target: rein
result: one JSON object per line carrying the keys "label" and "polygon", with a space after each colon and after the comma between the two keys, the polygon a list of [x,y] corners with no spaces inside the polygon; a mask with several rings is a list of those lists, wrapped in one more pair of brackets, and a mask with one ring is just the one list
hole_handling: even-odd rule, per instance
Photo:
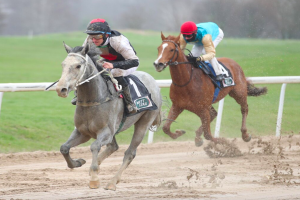
{"label": "rein", "polygon": [[[178,47],[178,46],[174,41],[170,40],[163,40],[163,42],[170,42],[174,44],[175,46],[175,51],[172,57],[168,62],[164,64],[166,68],[167,65],[172,66],[172,65],[187,64],[191,64],[191,62],[180,62],[176,61],[178,57],[179,52]],[[175,83],[172,80],[172,84],[173,84],[178,87],[183,87],[189,84],[192,78],[194,69],[192,65],[191,68],[191,70],[190,77],[187,83],[183,84],[184,85],[179,85]],[[174,60],[175,54],[177,54],[175,61],[173,62],[172,63],[173,58]]]}

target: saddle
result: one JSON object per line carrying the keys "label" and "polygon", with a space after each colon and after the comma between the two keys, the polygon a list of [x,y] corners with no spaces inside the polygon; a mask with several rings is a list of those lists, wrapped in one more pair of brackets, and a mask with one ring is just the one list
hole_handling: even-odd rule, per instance
{"label": "saddle", "polygon": [[217,86],[219,89],[231,86],[234,86],[235,84],[230,71],[224,64],[218,61],[219,64],[223,66],[223,68],[227,71],[228,75],[223,81],[218,81],[214,78],[216,78],[216,76],[215,72],[211,64],[208,62],[199,61],[198,63],[197,61],[197,67],[199,67],[204,73],[210,77],[216,88]]}
{"label": "saddle", "polygon": [[[137,113],[131,114],[130,115],[126,108],[125,109],[126,117],[128,116],[132,116],[138,113],[142,112],[146,110],[155,110],[157,109],[157,105],[154,103],[148,90],[145,86],[139,79],[139,78],[134,75],[130,74],[130,75],[124,77],[129,84],[130,92],[132,99],[132,100],[135,104],[137,108]],[[105,81],[112,81],[110,77],[104,74],[103,73],[103,77],[107,80]],[[118,97],[123,98],[123,96],[121,93]],[[114,83],[116,91],[117,89]]]}
{"label": "saddle", "polygon": [[232,75],[229,69],[222,63],[218,61],[224,68],[227,71],[228,75],[225,79],[221,81],[217,81],[215,72],[212,66],[209,62],[197,61],[195,65],[197,67],[195,68],[200,68],[205,74],[209,76],[212,82],[215,86],[215,90],[214,95],[212,102],[213,104],[216,99],[221,89],[226,87],[233,86],[235,85]]}

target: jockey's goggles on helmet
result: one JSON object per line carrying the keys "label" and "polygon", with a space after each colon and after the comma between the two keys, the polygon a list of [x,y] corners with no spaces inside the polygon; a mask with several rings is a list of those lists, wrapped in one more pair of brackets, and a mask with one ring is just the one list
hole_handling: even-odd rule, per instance
{"label": "jockey's goggles on helmet", "polygon": [[90,39],[95,39],[100,40],[98,39],[103,39],[104,35],[105,34],[99,34],[97,35],[89,35]]}

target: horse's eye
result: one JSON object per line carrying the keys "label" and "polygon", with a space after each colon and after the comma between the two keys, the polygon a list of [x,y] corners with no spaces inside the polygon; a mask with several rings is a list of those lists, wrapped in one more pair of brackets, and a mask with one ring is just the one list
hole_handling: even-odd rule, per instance
{"label": "horse's eye", "polygon": [[169,50],[172,52],[175,50],[173,49]]}
{"label": "horse's eye", "polygon": [[81,66],[82,65],[77,65],[76,67],[78,70]]}

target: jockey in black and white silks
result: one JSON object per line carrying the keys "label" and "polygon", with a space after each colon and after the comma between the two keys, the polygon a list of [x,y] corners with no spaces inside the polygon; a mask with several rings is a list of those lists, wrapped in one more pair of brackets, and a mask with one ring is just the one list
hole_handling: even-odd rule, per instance
{"label": "jockey in black and white silks", "polygon": [[86,32],[88,35],[84,43],[88,42],[92,42],[99,48],[100,52],[101,59],[97,60],[97,63],[101,63],[103,68],[110,69],[112,74],[121,86],[122,85],[125,103],[127,104],[127,108],[130,113],[136,113],[137,109],[131,98],[129,87],[127,81],[123,77],[135,72],[139,65],[139,60],[134,49],[127,38],[119,32],[115,30],[111,30],[106,20],[102,19],[94,19],[88,24]]}

